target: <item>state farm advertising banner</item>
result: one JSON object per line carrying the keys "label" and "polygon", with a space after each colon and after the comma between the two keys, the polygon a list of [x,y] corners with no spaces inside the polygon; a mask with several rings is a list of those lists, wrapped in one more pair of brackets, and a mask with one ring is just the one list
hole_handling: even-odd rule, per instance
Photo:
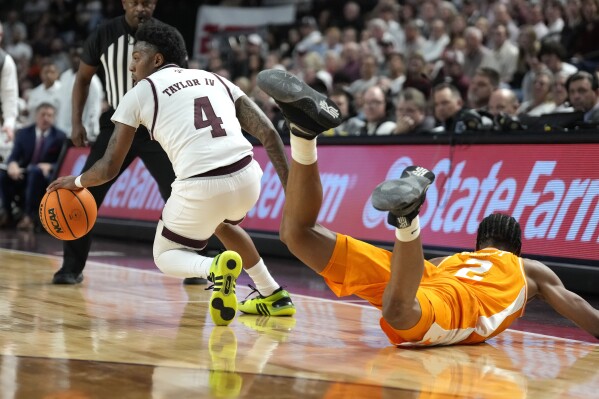
{"label": "state farm advertising banner", "polygon": [[[318,222],[336,231],[366,240],[393,242],[393,229],[385,223],[387,215],[371,207],[370,193],[382,180],[398,178],[405,167],[414,164],[429,168],[437,175],[427,194],[427,200],[420,213],[423,242],[429,246],[453,248],[473,248],[478,224],[483,217],[494,212],[503,212],[513,215],[521,224],[523,231],[523,250],[526,254],[597,261],[599,252],[599,144],[550,145],[546,144],[496,144],[492,145],[460,145],[453,147],[443,145],[319,146],[318,157],[324,196]],[[102,217],[110,217],[155,220],[159,217],[162,203],[155,183],[140,161],[136,161],[111,189],[99,213]],[[255,148],[255,156],[264,169],[261,198],[242,224],[247,230],[278,232],[285,198],[280,182],[263,149]],[[76,174],[86,155],[78,149],[69,153],[60,174]]]}

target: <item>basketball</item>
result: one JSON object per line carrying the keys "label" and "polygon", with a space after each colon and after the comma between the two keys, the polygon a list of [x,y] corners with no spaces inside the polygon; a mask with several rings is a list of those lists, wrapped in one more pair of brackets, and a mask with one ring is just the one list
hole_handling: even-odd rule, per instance
{"label": "basketball", "polygon": [[51,235],[61,240],[74,240],[83,236],[89,232],[95,223],[97,216],[97,205],[91,193],[86,188],[75,191],[61,188],[54,191],[47,192],[41,200],[39,211],[39,215],[41,223],[45,230]]}

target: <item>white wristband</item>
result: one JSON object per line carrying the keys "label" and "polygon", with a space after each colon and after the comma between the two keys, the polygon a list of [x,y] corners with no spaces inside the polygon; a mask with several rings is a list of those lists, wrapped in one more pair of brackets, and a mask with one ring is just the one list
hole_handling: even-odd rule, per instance
{"label": "white wristband", "polygon": [[82,175],[80,175],[75,179],[74,183],[77,187],[81,188],[85,188],[84,187],[81,182],[81,179]]}

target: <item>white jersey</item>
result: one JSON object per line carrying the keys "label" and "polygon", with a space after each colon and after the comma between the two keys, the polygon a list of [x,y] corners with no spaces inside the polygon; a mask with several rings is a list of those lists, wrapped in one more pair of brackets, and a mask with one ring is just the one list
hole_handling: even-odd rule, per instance
{"label": "white jersey", "polygon": [[252,154],[252,144],[243,136],[241,127],[236,116],[235,101],[244,94],[240,88],[224,78],[206,71],[194,69],[184,69],[174,65],[167,65],[141,81],[123,97],[112,117],[112,122],[119,122],[136,128],[143,124],[148,130],[152,138],[159,142],[169,157],[178,181],[235,163],[245,157]]}

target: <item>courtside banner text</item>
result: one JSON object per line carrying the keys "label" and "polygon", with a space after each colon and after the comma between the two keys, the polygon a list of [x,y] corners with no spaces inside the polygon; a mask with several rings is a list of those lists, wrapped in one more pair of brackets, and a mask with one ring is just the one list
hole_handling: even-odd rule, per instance
{"label": "courtside banner text", "polygon": [[[489,145],[460,145],[452,148],[446,145],[319,146],[318,155],[324,197],[318,222],[334,230],[360,239],[393,242],[394,236],[392,228],[386,224],[386,214],[375,210],[370,203],[370,193],[382,180],[398,178],[405,166],[418,165],[431,169],[436,175],[436,181],[429,189],[426,202],[419,215],[424,245],[452,248],[474,248],[477,225],[483,217],[494,212],[503,212],[513,215],[522,225],[524,238],[523,253],[530,254],[597,261],[599,251],[599,144],[529,144]],[[157,220],[163,205],[155,183],[141,162],[136,160],[111,189],[98,216],[133,219]],[[247,230],[278,232],[285,199],[281,184],[263,149],[259,147],[255,149],[255,157],[264,169],[261,198],[242,224]],[[71,149],[63,165],[61,175],[78,173],[86,156],[85,150]]]}

